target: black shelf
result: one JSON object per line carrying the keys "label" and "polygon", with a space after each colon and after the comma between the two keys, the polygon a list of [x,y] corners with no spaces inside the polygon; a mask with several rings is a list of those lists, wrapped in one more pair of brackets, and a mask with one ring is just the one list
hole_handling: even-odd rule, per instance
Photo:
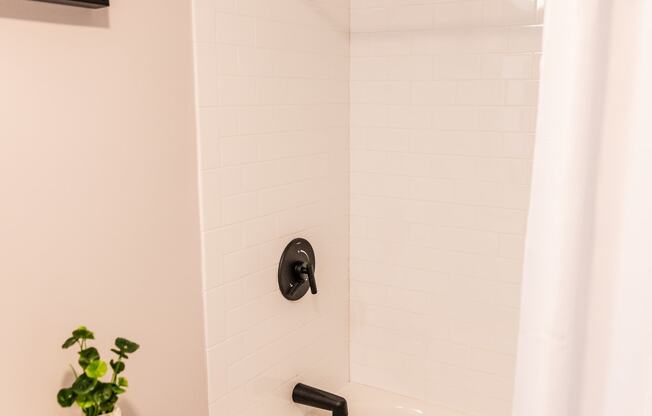
{"label": "black shelf", "polygon": [[38,1],[59,4],[79,7],[90,8],[94,9],[108,7],[111,0],[33,0]]}

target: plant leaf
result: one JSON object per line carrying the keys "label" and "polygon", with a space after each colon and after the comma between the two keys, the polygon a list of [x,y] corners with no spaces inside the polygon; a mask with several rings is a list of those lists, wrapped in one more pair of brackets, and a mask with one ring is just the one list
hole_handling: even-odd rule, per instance
{"label": "plant leaf", "polygon": [[115,341],[115,345],[122,351],[128,353],[132,353],[137,351],[138,350],[140,346],[136,343],[124,338],[117,338]]}
{"label": "plant leaf", "polygon": [[72,332],[73,336],[74,337],[78,339],[94,339],[94,334],[84,326],[81,326]]}
{"label": "plant leaf", "polygon": [[76,396],[75,392],[70,388],[64,388],[59,391],[57,395],[57,401],[61,407],[70,407],[75,402]]}
{"label": "plant leaf", "polygon": [[96,348],[92,347],[83,350],[79,352],[79,357],[80,355],[79,362],[80,366],[84,369],[92,362],[100,359],[100,355]]}
{"label": "plant leaf", "polygon": [[118,355],[121,358],[128,359],[128,356],[122,351],[115,349],[111,349],[111,351]]}
{"label": "plant leaf", "polygon": [[[108,414],[112,413],[115,409],[114,402],[108,401],[101,404],[100,403],[100,408],[101,414]],[[114,397],[117,401],[117,396],[113,396]]]}
{"label": "plant leaf", "polygon": [[122,394],[126,392],[127,391],[116,384],[112,384],[112,388],[113,392],[117,395]]}
{"label": "plant leaf", "polygon": [[109,401],[113,394],[112,388],[111,384],[105,383],[99,383],[96,387],[93,392],[93,398],[96,403],[100,404]]}
{"label": "plant leaf", "polygon": [[125,363],[120,361],[114,362],[112,359],[110,363],[110,364],[115,373],[118,374],[124,371],[125,369]]}
{"label": "plant leaf", "polygon": [[62,349],[66,349],[70,347],[76,343],[78,339],[74,337],[71,337],[67,339],[62,346]]}
{"label": "plant leaf", "polygon": [[80,399],[86,399],[82,396],[84,396],[91,392],[97,383],[97,380],[90,378],[83,373],[72,385],[72,390],[78,395],[77,402],[79,403]]}
{"label": "plant leaf", "polygon": [[129,385],[127,378],[123,377],[119,377],[118,380],[118,385],[121,387],[128,387]]}
{"label": "plant leaf", "polygon": [[93,407],[95,404],[90,394],[86,394],[82,395],[79,395],[76,400],[77,405],[86,413],[88,414],[87,410]]}
{"label": "plant leaf", "polygon": [[99,360],[94,360],[88,364],[88,365],[85,369],[85,374],[90,378],[94,379],[98,379],[102,377],[106,374],[108,368],[106,362]]}

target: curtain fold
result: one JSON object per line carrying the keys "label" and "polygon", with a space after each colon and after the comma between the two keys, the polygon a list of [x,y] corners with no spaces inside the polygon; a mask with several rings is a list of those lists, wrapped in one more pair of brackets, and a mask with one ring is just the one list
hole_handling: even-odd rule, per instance
{"label": "curtain fold", "polygon": [[521,303],[521,315],[513,416],[652,416],[652,218],[652,20],[652,2],[648,0],[546,0],[540,99]]}

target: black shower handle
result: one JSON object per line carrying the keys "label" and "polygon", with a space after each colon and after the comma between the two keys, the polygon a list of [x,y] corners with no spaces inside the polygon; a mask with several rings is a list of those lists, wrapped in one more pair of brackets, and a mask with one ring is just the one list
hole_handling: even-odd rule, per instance
{"label": "black shower handle", "polygon": [[307,280],[306,278],[301,278],[301,279],[297,281],[289,288],[288,295],[291,296],[295,296],[307,283],[308,285]]}
{"label": "black shower handle", "polygon": [[300,277],[304,281],[298,284],[301,285],[307,280],[310,286],[311,292],[313,294],[317,294],[317,290],[316,281],[314,273],[314,267],[312,263],[305,262],[295,264],[295,271]]}

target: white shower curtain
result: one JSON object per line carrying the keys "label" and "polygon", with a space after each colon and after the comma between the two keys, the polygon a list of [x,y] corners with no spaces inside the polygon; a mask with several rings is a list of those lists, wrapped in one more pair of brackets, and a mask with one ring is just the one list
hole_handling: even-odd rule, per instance
{"label": "white shower curtain", "polygon": [[546,0],[546,8],[539,116],[523,282],[521,316],[513,416],[652,416],[652,0]]}

